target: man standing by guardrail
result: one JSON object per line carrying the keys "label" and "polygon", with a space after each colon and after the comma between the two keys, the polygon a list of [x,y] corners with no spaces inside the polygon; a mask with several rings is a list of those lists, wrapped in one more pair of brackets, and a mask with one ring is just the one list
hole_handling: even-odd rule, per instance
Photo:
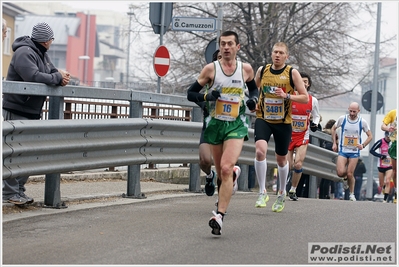
{"label": "man standing by guardrail", "polygon": [[[69,82],[70,75],[67,71],[58,70],[51,61],[47,52],[50,48],[54,40],[54,34],[48,23],[42,22],[33,26],[31,37],[27,36],[23,36],[16,39],[12,45],[14,53],[9,67],[6,80],[10,81],[29,82],[43,83],[49,85],[57,85],[66,86]],[[47,96],[42,96],[10,94],[3,94],[3,114],[4,120],[37,120],[41,118],[43,105]],[[33,203],[33,199],[25,194],[25,184],[29,177],[21,177],[3,180],[3,200],[18,205]]]}
{"label": "man standing by guardrail", "polygon": [[[360,111],[359,104],[356,102],[352,102],[348,108],[349,114],[340,116],[333,126],[331,131],[333,144],[332,148],[334,152],[338,152],[338,156],[336,166],[337,175],[347,180],[349,188],[349,200],[356,201],[354,193],[355,180],[354,173],[360,154],[360,150],[364,149],[372,140],[372,135],[367,121],[358,115]],[[338,144],[335,138],[336,130],[341,127]],[[366,133],[368,138],[363,143],[361,137],[362,131]]]}
{"label": "man standing by guardrail", "polygon": [[[246,108],[244,100],[245,83],[247,86],[251,97],[255,97],[259,94],[255,83],[253,70],[250,64],[241,62],[236,59],[236,55],[240,48],[238,34],[230,30],[222,33],[219,39],[219,45],[222,57],[218,62],[213,62],[206,65],[202,70],[197,80],[189,88],[187,94],[187,100],[194,102],[208,101],[210,115],[206,120],[206,128],[204,134],[205,141],[211,144],[214,162],[218,177],[221,181],[218,197],[217,212],[213,211],[214,216],[209,221],[209,225],[212,229],[212,234],[216,235],[220,235],[224,218],[232,195],[238,185],[237,180],[241,171],[239,167],[235,165],[243,148],[243,142],[249,139],[248,134],[248,120],[245,114]],[[210,85],[209,92],[204,94],[199,93],[206,83]]]}

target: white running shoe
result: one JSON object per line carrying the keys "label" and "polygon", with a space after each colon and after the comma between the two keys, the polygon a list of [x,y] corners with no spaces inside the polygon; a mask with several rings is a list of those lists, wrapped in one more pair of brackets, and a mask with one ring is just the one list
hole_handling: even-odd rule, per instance
{"label": "white running shoe", "polygon": [[349,196],[349,200],[352,201],[356,201],[356,199],[354,195],[355,194],[350,194]]}
{"label": "white running shoe", "polygon": [[233,188],[232,195],[234,195],[238,189],[238,184],[237,182],[241,172],[241,170],[239,166],[234,166],[233,171],[235,174],[235,179],[233,181]]}
{"label": "white running shoe", "polygon": [[222,219],[222,215],[220,214],[218,214],[214,211],[211,212],[215,215],[210,219],[209,224],[209,225],[212,229],[212,231],[211,233],[215,235],[221,235],[221,231],[223,222]]}

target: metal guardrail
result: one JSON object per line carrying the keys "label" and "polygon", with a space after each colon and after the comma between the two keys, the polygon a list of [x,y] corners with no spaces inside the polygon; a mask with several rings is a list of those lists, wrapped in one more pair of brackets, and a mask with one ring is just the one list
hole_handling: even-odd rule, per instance
{"label": "metal guardrail", "polygon": [[[14,178],[22,176],[46,174],[104,168],[111,166],[123,166],[135,164],[166,163],[198,163],[198,147],[202,124],[197,122],[168,121],[157,119],[136,119],[74,120],[25,120],[3,121],[3,168],[2,175],[3,179]],[[335,165],[332,161],[337,154],[314,145],[309,145],[304,165],[306,165],[304,172],[311,175],[327,178],[333,180],[338,179],[334,173]],[[249,165],[253,164],[255,148],[253,136],[253,129],[249,129],[251,139],[245,142],[238,163]],[[276,164],[274,154],[274,141],[271,137],[267,154],[268,162],[271,166]]]}
{"label": "metal guardrail", "polygon": [[[191,163],[190,168],[198,164],[198,143],[202,126],[202,123],[194,122],[174,121],[131,118],[130,119],[78,120],[53,120],[3,121],[3,166],[2,175],[3,179],[13,178],[30,175],[49,174],[110,167],[110,166],[134,166],[137,171],[128,174],[127,196],[141,197],[140,186],[140,164],[181,163]],[[314,145],[309,145],[307,155],[304,164],[304,173],[333,180],[339,180],[335,174],[334,153]],[[249,129],[250,140],[245,142],[238,163],[248,166],[253,164],[255,148],[253,136],[253,129]],[[190,191],[199,191],[200,185],[199,168],[194,168],[190,173]],[[273,137],[269,143],[269,148],[267,152],[268,164],[274,166],[276,165],[274,153],[274,142]],[[239,189],[244,191],[248,188],[246,179],[240,179]],[[54,192],[46,190],[47,194],[53,195]],[[243,173],[247,173],[247,169],[243,169]]]}
{"label": "metal guardrail", "polygon": [[[200,187],[198,147],[202,125],[201,121],[202,115],[200,110],[194,103],[190,102],[184,97],[131,91],[111,89],[69,86],[65,87],[52,87],[41,84],[12,82],[3,81],[3,93],[31,94],[56,96],[50,102],[49,114],[50,120],[3,121],[3,179],[13,178],[26,175],[46,174],[45,195],[45,205],[59,208],[60,200],[59,184],[61,172],[85,170],[115,166],[128,166],[127,181],[127,197],[141,197],[140,182],[140,165],[152,163],[190,163],[189,191],[199,191]],[[70,120],[62,120],[62,103],[63,97],[73,97],[118,99],[130,102],[130,118],[120,119]],[[334,160],[336,153],[326,150],[310,143],[304,165],[304,173],[337,181]],[[141,107],[143,102],[147,102],[194,107],[192,115],[192,122],[150,119],[141,118]],[[242,173],[248,173],[247,165],[253,165],[255,154],[254,136],[253,129],[249,129],[250,140],[245,143],[238,162],[242,167]],[[267,155],[268,165],[276,166],[274,150],[274,142],[273,138],[269,141]],[[239,190],[247,190],[247,179],[239,179]],[[311,133],[315,138],[330,140],[329,136],[323,133]]]}

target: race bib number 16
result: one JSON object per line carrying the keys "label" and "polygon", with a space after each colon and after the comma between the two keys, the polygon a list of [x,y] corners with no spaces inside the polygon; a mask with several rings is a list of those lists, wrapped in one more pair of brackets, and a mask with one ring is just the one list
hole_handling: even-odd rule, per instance
{"label": "race bib number 16", "polygon": [[221,97],[216,101],[215,114],[215,118],[220,120],[227,121],[233,121],[237,118],[239,114],[240,102],[239,103],[240,99],[239,97],[229,97],[229,100],[225,97]]}

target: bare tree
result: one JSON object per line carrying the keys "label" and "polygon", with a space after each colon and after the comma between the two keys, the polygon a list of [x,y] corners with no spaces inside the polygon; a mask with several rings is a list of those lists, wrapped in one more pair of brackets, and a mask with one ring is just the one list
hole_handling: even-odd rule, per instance
{"label": "bare tree", "polygon": [[[279,41],[285,41],[290,49],[289,63],[301,71],[309,73],[315,79],[312,87],[318,89],[312,93],[319,98],[324,98],[352,91],[363,80],[370,74],[372,67],[368,63],[374,52],[374,43],[362,41],[354,37],[353,33],[360,29],[366,29],[370,23],[374,24],[375,20],[366,21],[358,14],[368,14],[371,19],[376,11],[376,3],[364,2],[289,2],[285,3],[253,2],[235,2],[223,4],[223,30],[233,30],[239,34],[241,49],[238,55],[242,61],[250,63],[256,71],[259,67],[271,62],[271,51],[273,44]],[[172,63],[173,67],[163,81],[164,93],[185,94],[188,87],[198,76],[199,72],[206,63],[204,55],[206,46],[216,37],[216,33],[202,32],[183,32],[170,30],[164,36],[165,45],[173,52]],[[216,2],[196,3],[179,2],[174,4],[172,16],[202,17],[217,17],[217,11],[218,7]],[[150,23],[137,17],[135,22],[147,31]],[[138,10],[148,8],[148,3],[142,5]],[[395,36],[390,39],[381,41],[388,42],[397,37]]]}

